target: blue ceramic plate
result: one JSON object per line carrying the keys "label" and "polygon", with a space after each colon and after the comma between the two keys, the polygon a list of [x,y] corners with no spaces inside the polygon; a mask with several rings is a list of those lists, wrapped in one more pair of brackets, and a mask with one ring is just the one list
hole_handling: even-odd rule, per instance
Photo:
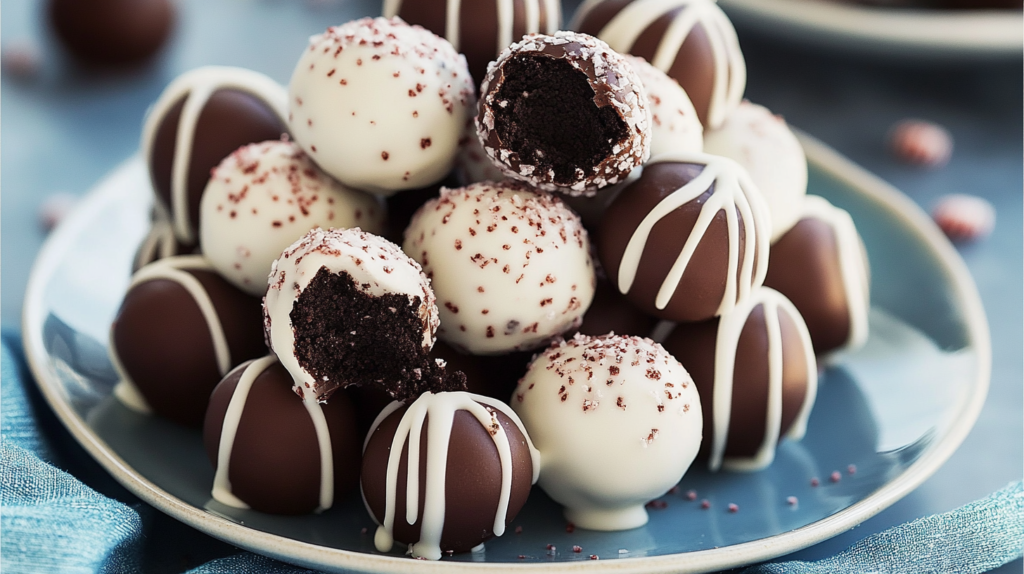
{"label": "blue ceramic plate", "polygon": [[373,523],[357,499],[318,516],[280,517],[223,507],[209,501],[213,474],[198,433],[129,411],[110,395],[117,378],[106,355],[107,331],[128,283],[131,257],[147,228],[151,194],[142,160],[132,159],[102,182],[51,238],[35,264],[25,304],[24,333],[29,363],[47,400],[77,440],[124,486],[165,513],[226,542],[296,564],[333,571],[400,572],[454,572],[472,568],[488,571],[704,572],[762,561],[812,545],[862,523],[918,486],[952,454],[974,423],[986,396],[991,358],[988,330],[977,291],[960,257],[912,201],[817,142],[803,138],[810,162],[810,190],[849,210],[863,235],[872,265],[872,308],[870,338],[866,347],[831,364],[824,374],[805,440],[781,444],[775,463],[764,472],[711,475],[697,468],[686,475],[677,490],[653,505],[648,526],[618,533],[568,532],[559,508],[537,488],[514,524],[522,529],[487,543],[485,550],[432,563],[376,553],[372,544]]}

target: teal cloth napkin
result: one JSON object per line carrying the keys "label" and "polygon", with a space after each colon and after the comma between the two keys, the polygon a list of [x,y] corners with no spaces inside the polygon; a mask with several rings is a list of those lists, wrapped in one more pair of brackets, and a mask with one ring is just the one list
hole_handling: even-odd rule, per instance
{"label": "teal cloth napkin", "polygon": [[[176,522],[151,508],[120,487],[71,439],[42,400],[25,366],[19,334],[4,330],[0,355],[1,394],[0,401],[0,567],[4,574],[48,572],[77,573],[191,572],[197,574],[294,574],[309,572],[262,556],[232,548]],[[973,574],[987,571],[1021,557],[1024,546],[1024,489],[1019,481],[986,498],[950,512],[919,519],[867,537],[837,556],[813,562],[781,562],[761,564],[744,570],[742,574],[815,574],[836,572],[894,574],[948,573]]]}

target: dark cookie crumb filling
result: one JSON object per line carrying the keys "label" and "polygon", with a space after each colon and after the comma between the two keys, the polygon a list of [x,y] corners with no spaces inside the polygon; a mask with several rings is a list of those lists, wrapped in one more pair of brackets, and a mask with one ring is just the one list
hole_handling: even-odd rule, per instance
{"label": "dark cookie crumb filling", "polygon": [[327,398],[336,388],[352,385],[380,388],[397,400],[410,400],[427,391],[439,392],[465,389],[465,376],[462,372],[450,373],[428,357],[422,346],[423,324],[417,312],[421,302],[417,296],[411,303],[407,295],[392,293],[372,297],[359,289],[348,272],[335,274],[323,266],[295,302],[290,315],[295,334],[295,348],[299,365],[318,381],[320,395]]}
{"label": "dark cookie crumb filling", "polygon": [[541,171],[554,170],[554,183],[568,185],[577,180],[576,169],[582,169],[585,174],[593,173],[594,168],[611,155],[614,146],[629,136],[626,124],[612,105],[598,107],[594,101],[595,93],[584,72],[575,68],[567,61],[540,54],[518,54],[502,65],[504,80],[494,97],[493,102],[509,102],[506,106],[494,105],[495,128],[504,147],[518,154],[521,163],[535,165]]}

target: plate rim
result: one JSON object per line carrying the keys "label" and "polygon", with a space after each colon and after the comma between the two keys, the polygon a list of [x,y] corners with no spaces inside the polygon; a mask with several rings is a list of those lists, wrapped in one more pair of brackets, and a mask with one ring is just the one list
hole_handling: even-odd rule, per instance
{"label": "plate rim", "polygon": [[717,0],[733,20],[760,28],[780,32],[794,32],[834,46],[852,47],[851,42],[863,51],[893,55],[888,50],[895,48],[912,49],[915,56],[931,55],[948,57],[1019,56],[1024,45],[1024,12],[1006,9],[976,10],[931,10],[876,7],[817,0]]}
{"label": "plate rim", "polygon": [[885,208],[925,243],[948,279],[957,302],[962,305],[968,345],[978,350],[972,391],[945,433],[917,460],[877,490],[847,508],[811,524],[765,538],[719,548],[659,556],[596,561],[577,561],[539,564],[411,561],[403,557],[379,555],[321,546],[255,530],[207,512],[178,499],[138,473],[92,431],[61,394],[60,387],[45,364],[46,354],[42,336],[44,289],[56,269],[57,260],[104,202],[103,190],[134,169],[144,169],[138,153],[122,163],[92,188],[80,205],[46,240],[30,272],[23,309],[22,326],[25,354],[30,369],[46,401],[79,444],[124,487],[149,504],[176,519],[225,542],[293,564],[320,569],[404,574],[413,568],[422,573],[484,571],[496,573],[545,572],[613,572],[620,573],[705,572],[773,559],[828,539],[859,525],[908,494],[934,473],[961,444],[977,420],[986,399],[990,380],[992,358],[989,326],[980,296],[966,265],[958,252],[920,207],[894,187],[811,136],[795,130],[810,163]]}

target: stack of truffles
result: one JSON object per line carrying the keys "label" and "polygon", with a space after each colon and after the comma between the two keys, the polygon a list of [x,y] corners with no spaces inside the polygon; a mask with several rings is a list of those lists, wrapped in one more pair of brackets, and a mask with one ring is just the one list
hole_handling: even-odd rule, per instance
{"label": "stack of truffles", "polygon": [[617,531],[646,524],[645,503],[669,491],[697,459],[713,469],[753,471],[771,464],[779,440],[803,436],[816,392],[819,360],[865,342],[869,278],[865,253],[849,214],[806,192],[807,167],[800,145],[780,117],[743,99],[746,68],[731,24],[711,0],[587,0],[568,31],[561,31],[558,1],[527,0],[512,11],[484,3],[385,1],[384,16],[338,25],[309,40],[287,88],[249,70],[211,67],[186,73],[167,88],[146,119],[142,143],[156,198],[151,232],[138,250],[133,278],[111,331],[111,358],[123,379],[114,392],[129,407],[201,429],[215,475],[210,492],[222,504],[284,515],[323,511],[360,489],[382,553],[399,541],[417,558],[469,551],[506,530],[536,483],[582,528]]}

